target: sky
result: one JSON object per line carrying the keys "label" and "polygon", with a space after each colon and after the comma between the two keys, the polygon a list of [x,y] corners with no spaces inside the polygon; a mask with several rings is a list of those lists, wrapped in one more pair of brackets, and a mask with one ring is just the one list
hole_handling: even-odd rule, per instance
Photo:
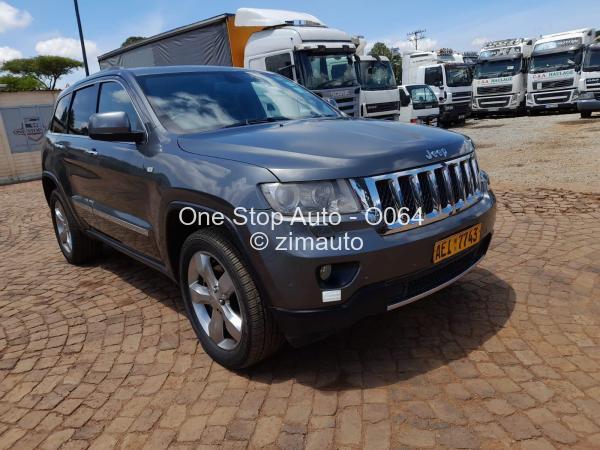
{"label": "sky", "polygon": [[[370,44],[379,41],[404,49],[412,48],[406,33],[416,29],[426,29],[426,39],[420,42],[420,48],[429,49],[448,47],[459,51],[476,50],[487,40],[528,37],[586,27],[600,28],[600,0],[539,0],[490,2],[458,0],[446,1],[402,1],[381,0],[373,3],[353,0],[339,1],[320,0],[286,1],[256,0],[252,1],[146,0],[78,0],[91,73],[98,70],[97,56],[118,47],[130,35],[148,36],[226,12],[234,13],[238,7],[286,9],[311,13],[332,27],[341,29],[353,35],[364,35]],[[55,54],[82,60],[73,4],[73,0],[0,0],[0,61],[43,54]],[[83,69],[62,79],[60,87],[84,77]]]}

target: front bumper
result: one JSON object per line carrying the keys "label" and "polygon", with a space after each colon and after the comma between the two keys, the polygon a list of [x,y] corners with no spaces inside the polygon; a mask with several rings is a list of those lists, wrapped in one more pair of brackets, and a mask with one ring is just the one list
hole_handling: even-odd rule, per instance
{"label": "front bumper", "polygon": [[[440,221],[406,231],[388,235],[381,235],[372,227],[349,224],[347,229],[334,230],[338,233],[346,231],[353,236],[360,236],[364,244],[361,251],[287,251],[265,250],[255,255],[260,259],[254,267],[262,267],[256,274],[269,299],[272,311],[282,331],[290,343],[297,346],[309,343],[348,326],[366,316],[382,313],[395,306],[407,303],[446,284],[477,263],[487,250],[494,228],[496,199],[490,190],[481,200],[463,212]],[[431,261],[435,242],[478,223],[481,224],[481,243],[435,266]],[[344,264],[354,264],[358,269],[349,283],[341,287],[340,301],[333,303],[323,303],[323,288],[319,286],[318,271],[323,264]],[[305,227],[290,231],[294,235],[307,233]]]}
{"label": "front bumper", "polygon": [[583,112],[593,112],[600,111],[600,99],[581,99],[577,101],[577,107],[578,111]]}
{"label": "front bumper", "polygon": [[439,107],[440,111],[439,117],[439,121],[443,122],[447,122],[457,120],[463,120],[471,116],[471,106],[470,102],[463,102],[465,103],[442,104],[441,103]]}
{"label": "front bumper", "polygon": [[[474,115],[513,113],[518,112],[522,107],[525,100],[525,93],[515,94],[509,93],[505,95],[491,96],[476,96],[472,105],[472,111]],[[498,106],[494,106],[495,102]]]}

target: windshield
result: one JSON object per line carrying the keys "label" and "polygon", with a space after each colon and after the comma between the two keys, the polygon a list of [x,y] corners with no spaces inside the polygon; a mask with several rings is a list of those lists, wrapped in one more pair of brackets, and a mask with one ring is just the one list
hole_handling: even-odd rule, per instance
{"label": "windshield", "polygon": [[419,86],[407,86],[406,89],[410,92],[412,102],[416,104],[437,102],[437,98],[434,92],[429,86],[425,85]]}
{"label": "windshield", "polygon": [[545,54],[534,56],[531,59],[531,63],[530,72],[533,73],[547,72],[561,70],[573,69],[580,60],[581,56],[581,50],[572,50],[557,53]]}
{"label": "windshield", "polygon": [[487,79],[492,78],[514,76],[521,70],[522,60],[518,59],[490,60],[479,61],[475,67],[474,79]]}
{"label": "windshield", "polygon": [[466,66],[445,66],[447,83],[448,87],[470,86],[472,82],[472,74],[470,68]]}
{"label": "windshield", "polygon": [[343,53],[331,54],[323,54],[303,52],[299,52],[299,58],[303,71],[305,80],[304,85],[307,89],[313,90],[353,86],[358,85],[357,79],[354,67],[352,55]]}
{"label": "windshield", "polygon": [[170,131],[183,134],[199,132],[234,126],[239,126],[263,122],[320,117],[340,117],[339,113],[325,102],[297,84],[280,75],[266,73],[239,71],[217,71],[172,73],[138,76],[137,80],[162,124]]}
{"label": "windshield", "polygon": [[600,48],[592,50],[591,49],[587,51],[584,63],[583,70],[586,71],[600,71]]}
{"label": "windshield", "polygon": [[357,65],[359,78],[362,89],[367,90],[378,90],[393,89],[397,87],[392,67],[390,62],[382,60],[368,61],[361,60]]}

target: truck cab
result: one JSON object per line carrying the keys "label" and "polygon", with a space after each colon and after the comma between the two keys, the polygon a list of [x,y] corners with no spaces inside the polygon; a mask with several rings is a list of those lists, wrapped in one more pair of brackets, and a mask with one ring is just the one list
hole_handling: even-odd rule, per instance
{"label": "truck cab", "polygon": [[597,42],[588,46],[585,50],[583,60],[582,71],[578,86],[579,94],[577,102],[577,106],[582,118],[587,118],[591,117],[592,112],[600,112],[600,40],[597,39]]}
{"label": "truck cab", "polygon": [[240,28],[270,25],[268,28],[252,33],[245,46],[244,57],[244,67],[274,72],[287,76],[323,98],[336,100],[338,109],[350,116],[358,117],[360,113],[359,108],[360,86],[356,75],[355,56],[356,47],[350,35],[342,31],[328,27],[318,19],[312,16],[297,21],[292,17],[300,17],[299,13],[288,12],[282,19],[272,10],[262,10],[243,8],[236,13],[235,26]]}
{"label": "truck cab", "polygon": [[440,111],[439,120],[440,124],[445,125],[457,122],[463,122],[471,114],[472,74],[470,67],[462,61],[462,56],[456,53],[444,52],[404,52],[403,57],[403,73],[402,77],[403,85],[414,84],[427,84],[432,88],[438,98]]}
{"label": "truck cab", "polygon": [[475,115],[482,116],[497,113],[517,113],[525,111],[525,102],[527,90],[527,69],[533,46],[534,40],[521,38],[487,42],[480,51],[477,62],[474,69],[472,110]]}
{"label": "truck cab", "polygon": [[595,36],[594,29],[588,28],[553,34],[543,36],[537,40],[534,46],[529,67],[528,75],[527,100],[526,105],[529,112],[533,113],[543,110],[575,110],[578,96],[578,86],[581,73],[581,67],[584,47],[592,42]]}
{"label": "truck cab", "polygon": [[357,45],[356,60],[355,65],[358,79],[361,86],[360,103],[361,117],[388,120],[397,120],[400,113],[400,97],[391,61],[386,56],[380,56],[364,55],[364,49],[367,42],[361,37],[356,37],[354,40]]}

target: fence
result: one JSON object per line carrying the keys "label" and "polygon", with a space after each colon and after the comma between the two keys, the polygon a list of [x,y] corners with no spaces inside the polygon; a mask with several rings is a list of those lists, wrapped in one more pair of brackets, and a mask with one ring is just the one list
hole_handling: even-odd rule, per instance
{"label": "fence", "polygon": [[0,92],[0,185],[18,181],[35,179],[41,177],[41,158],[40,145],[50,120],[54,103],[59,91],[31,91],[27,92]]}

